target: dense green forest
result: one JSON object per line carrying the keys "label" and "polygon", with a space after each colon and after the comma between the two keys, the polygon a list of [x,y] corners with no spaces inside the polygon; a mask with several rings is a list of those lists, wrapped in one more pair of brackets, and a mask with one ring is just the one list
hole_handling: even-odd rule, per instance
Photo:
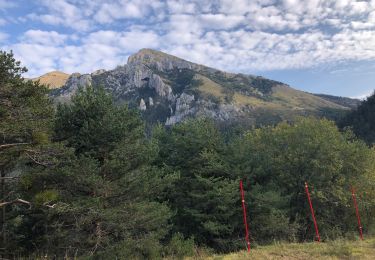
{"label": "dense green forest", "polygon": [[338,124],[342,127],[350,127],[356,135],[366,141],[370,145],[375,144],[375,91],[373,94],[360,104],[357,108],[352,111],[342,119]]}
{"label": "dense green forest", "polygon": [[123,105],[116,105],[111,96],[99,87],[87,87],[78,91],[69,103],[54,105],[48,96],[48,89],[37,82],[25,81],[21,74],[27,70],[16,61],[11,53],[0,52],[0,108],[1,236],[1,254],[5,257],[29,256],[86,257],[97,259],[150,259],[166,257],[178,258],[195,254],[197,248],[221,252],[236,251],[245,247],[241,204],[238,184],[240,179],[244,180],[248,208],[251,239],[253,243],[266,244],[276,240],[300,242],[313,240],[315,235],[304,190],[304,181],[309,183],[322,239],[327,240],[340,237],[353,238],[357,236],[356,218],[351,199],[350,186],[355,186],[365,234],[374,234],[375,227],[375,150],[347,129],[340,130],[333,121],[309,117],[296,119],[293,123],[283,122],[277,125],[242,131],[222,132],[213,121],[202,118],[189,120],[168,128],[158,124],[150,131],[145,131],[145,124],[138,112]]}

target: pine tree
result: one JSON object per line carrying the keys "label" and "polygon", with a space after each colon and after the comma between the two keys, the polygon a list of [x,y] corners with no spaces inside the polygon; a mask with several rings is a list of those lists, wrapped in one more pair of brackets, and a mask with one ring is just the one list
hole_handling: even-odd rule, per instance
{"label": "pine tree", "polygon": [[[75,154],[80,160],[84,158],[93,162],[95,166],[84,175],[77,173],[76,184],[91,179],[85,186],[86,196],[80,196],[80,190],[76,189],[67,203],[74,205],[79,224],[77,233],[86,234],[86,238],[76,242],[89,254],[110,254],[117,258],[127,250],[129,254],[139,253],[154,254],[152,249],[158,248],[160,240],[164,238],[169,229],[168,223],[171,213],[168,207],[162,201],[164,189],[170,183],[173,176],[162,169],[152,166],[157,154],[157,145],[144,137],[144,124],[136,111],[129,110],[127,106],[114,104],[112,97],[105,93],[102,88],[87,87],[79,90],[70,103],[58,107],[55,129],[56,131],[55,139],[63,142],[73,149]],[[154,244],[142,249],[136,248],[141,241]],[[82,241],[87,241],[82,246]],[[132,246],[135,250],[129,250]]]}
{"label": "pine tree", "polygon": [[180,177],[175,183],[169,195],[169,199],[172,209],[176,209],[176,214],[173,219],[174,231],[182,233],[186,237],[193,237],[198,244],[212,247],[219,251],[229,251],[238,247],[237,241],[241,213],[239,203],[238,181],[231,173],[230,168],[225,159],[225,147],[222,136],[211,121],[203,119],[189,120],[172,127],[169,131],[158,130],[154,132],[160,143],[160,164],[164,164],[179,172]]}
{"label": "pine tree", "polygon": [[16,61],[12,52],[8,53],[0,51],[0,132],[1,136],[0,145],[0,162],[1,184],[1,207],[2,211],[1,218],[2,238],[1,240],[3,247],[7,247],[7,236],[9,233],[6,228],[8,224],[8,213],[15,204],[27,204],[27,201],[22,200],[15,191],[15,185],[19,178],[20,170],[17,164],[20,156],[29,156],[35,160],[37,159],[29,152],[36,146],[48,142],[53,112],[53,108],[50,101],[47,96],[48,89],[37,82],[27,81],[22,77],[22,73],[27,72],[26,68],[20,66],[20,62]]}

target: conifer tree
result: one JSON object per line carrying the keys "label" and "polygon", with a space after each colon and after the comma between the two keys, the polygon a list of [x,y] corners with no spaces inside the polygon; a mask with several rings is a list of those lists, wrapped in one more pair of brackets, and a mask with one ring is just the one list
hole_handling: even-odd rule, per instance
{"label": "conifer tree", "polygon": [[155,133],[158,137],[160,145],[160,163],[164,164],[179,172],[180,176],[169,195],[169,199],[172,209],[176,209],[176,214],[173,219],[175,226],[175,231],[180,232],[186,237],[193,237],[198,244],[212,247],[219,251],[226,251],[234,249],[238,246],[236,238],[239,234],[239,224],[241,220],[241,210],[239,206],[238,179],[233,175],[225,158],[225,146],[222,136],[212,121],[204,119],[190,120],[174,126],[169,130]]}
{"label": "conifer tree", "polygon": [[0,145],[1,201],[0,203],[2,212],[1,217],[2,244],[6,249],[8,232],[6,228],[8,221],[8,213],[15,204],[27,204],[14,189],[16,183],[19,178],[19,167],[17,166],[18,160],[22,155],[29,156],[35,160],[37,160],[35,156],[30,154],[34,147],[44,143],[48,142],[53,113],[53,109],[50,101],[47,96],[48,89],[37,82],[25,80],[21,75],[28,70],[21,66],[19,61],[16,61],[12,52],[8,53],[0,50],[0,133],[1,137],[0,141]]}

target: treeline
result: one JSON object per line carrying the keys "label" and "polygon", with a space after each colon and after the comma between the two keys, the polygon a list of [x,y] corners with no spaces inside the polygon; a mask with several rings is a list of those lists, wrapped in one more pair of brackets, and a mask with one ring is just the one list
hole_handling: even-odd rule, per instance
{"label": "treeline", "polygon": [[65,257],[91,257],[99,259],[152,259],[164,257],[178,258],[196,254],[199,247],[218,252],[234,251],[244,248],[242,213],[239,191],[239,180],[244,179],[252,242],[262,245],[274,241],[310,241],[315,238],[304,189],[304,181],[309,183],[322,239],[357,236],[356,218],[351,199],[350,186],[356,187],[365,235],[375,231],[375,151],[353,135],[349,130],[340,131],[333,121],[310,118],[300,118],[293,122],[241,132],[221,133],[213,121],[205,119],[189,120],[169,128],[159,125],[146,135],[145,125],[138,112],[130,109],[125,105],[117,105],[101,87],[80,89],[72,98],[71,102],[55,107],[47,95],[48,90],[37,82],[25,81],[20,75],[25,71],[10,53],[0,52],[0,110],[1,232],[1,250],[4,257],[30,256]]}
{"label": "treeline", "polygon": [[349,113],[339,122],[339,126],[343,128],[346,127],[350,127],[355,134],[359,137],[364,140],[370,145],[375,144],[375,92],[360,104],[357,108],[353,110]]}

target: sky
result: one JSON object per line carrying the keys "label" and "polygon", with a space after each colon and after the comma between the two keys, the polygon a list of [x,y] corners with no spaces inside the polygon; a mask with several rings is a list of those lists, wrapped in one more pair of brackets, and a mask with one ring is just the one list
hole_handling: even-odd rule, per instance
{"label": "sky", "polygon": [[58,70],[68,73],[90,73],[98,69],[111,69],[126,63],[128,56],[143,48],[157,49],[191,61],[231,72],[259,75],[286,83],[295,88],[310,92],[362,98],[372,93],[375,88],[375,0],[363,1],[349,0],[214,0],[17,0],[0,0],[0,50],[13,51],[16,58],[30,70],[24,76],[35,77],[54,70]]}

